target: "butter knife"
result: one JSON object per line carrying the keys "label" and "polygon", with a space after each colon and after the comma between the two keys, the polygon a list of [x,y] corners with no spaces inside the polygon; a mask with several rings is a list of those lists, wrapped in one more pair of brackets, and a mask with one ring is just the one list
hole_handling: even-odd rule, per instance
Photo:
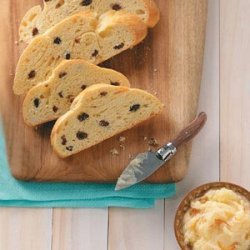
{"label": "butter knife", "polygon": [[155,152],[147,152],[139,154],[136,158],[132,160],[123,172],[119,178],[116,185],[115,189],[116,191],[124,189],[134,185],[144,180],[153,174],[157,170],[173,157],[177,153],[177,148],[186,143],[192,139],[198,134],[205,124],[207,119],[207,113],[201,112],[194,121],[189,124],[186,128],[182,130],[176,138]]}

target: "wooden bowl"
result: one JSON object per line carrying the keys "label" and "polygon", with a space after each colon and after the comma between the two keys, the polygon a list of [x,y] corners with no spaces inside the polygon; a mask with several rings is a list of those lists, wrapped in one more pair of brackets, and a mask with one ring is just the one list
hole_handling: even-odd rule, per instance
{"label": "wooden bowl", "polygon": [[250,201],[250,192],[243,188],[237,185],[231,183],[221,182],[214,182],[212,183],[205,184],[203,185],[198,187],[187,194],[180,204],[178,208],[176,213],[174,225],[175,229],[175,234],[177,241],[179,245],[182,250],[189,250],[193,249],[190,246],[186,245],[184,241],[183,226],[183,219],[185,214],[190,207],[190,204],[193,200],[202,196],[208,191],[214,189],[226,188],[235,191],[235,192],[240,194],[246,198]]}

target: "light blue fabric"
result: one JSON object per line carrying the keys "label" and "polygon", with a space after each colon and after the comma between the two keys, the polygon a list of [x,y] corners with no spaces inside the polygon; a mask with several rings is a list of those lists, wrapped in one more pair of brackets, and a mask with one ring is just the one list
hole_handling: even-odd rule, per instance
{"label": "light blue fabric", "polygon": [[172,197],[175,193],[175,184],[138,184],[128,189],[116,192],[113,184],[97,184],[83,183],[79,184],[69,183],[33,183],[17,181],[11,175],[9,170],[3,133],[0,125],[0,206],[7,207],[75,207],[120,207],[143,208],[149,208],[153,207],[156,199],[160,199]]}

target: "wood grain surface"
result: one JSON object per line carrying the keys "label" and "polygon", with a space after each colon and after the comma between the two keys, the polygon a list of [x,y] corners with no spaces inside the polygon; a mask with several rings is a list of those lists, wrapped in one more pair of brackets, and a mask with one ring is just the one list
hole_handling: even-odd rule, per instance
{"label": "wood grain surface", "polygon": [[223,167],[221,169],[221,179],[241,184],[250,189],[249,155],[250,147],[250,135],[249,131],[250,125],[250,114],[249,110],[250,102],[250,76],[249,72],[250,62],[250,29],[247,24],[250,20],[250,1],[245,0],[237,1],[233,1],[221,0],[221,20],[220,27],[221,33],[220,66],[220,82],[221,104],[220,108],[221,118],[221,163]]}
{"label": "wood grain surface", "polygon": [[[0,249],[8,250],[9,249],[16,249],[25,250],[32,249],[41,250],[50,249],[52,238],[52,209],[25,209],[12,208],[8,209],[1,209],[0,216]],[[41,240],[41,236],[45,239],[46,240]],[[16,225],[13,229],[12,225]]]}
{"label": "wood grain surface", "polygon": [[105,250],[107,247],[108,219],[108,209],[74,209],[76,210],[68,209],[55,209],[53,216],[53,223],[52,232],[55,237],[52,243],[51,248],[55,250],[72,250],[76,249],[97,250]]}
{"label": "wood grain surface", "polygon": [[[157,1],[162,12],[161,21],[149,34],[144,43],[131,50],[120,55],[105,63],[105,66],[115,69],[125,74],[131,81],[132,86],[144,89],[156,94],[166,105],[163,115],[141,125],[122,134],[126,139],[124,152],[120,147],[119,135],[77,155],[64,160],[60,159],[52,150],[49,138],[53,123],[33,129],[24,125],[21,112],[22,99],[13,95],[12,86],[16,63],[24,46],[15,43],[18,39],[17,31],[21,18],[30,7],[41,2],[36,0],[4,1],[2,6],[5,10],[1,18],[3,23],[5,19],[9,19],[0,35],[0,49],[2,53],[2,58],[0,71],[2,76],[2,83],[0,87],[1,96],[0,100],[6,136],[9,159],[12,171],[15,177],[25,180],[50,181],[89,181],[108,182],[115,181],[129,161],[131,156],[148,150],[148,143],[144,141],[144,137],[157,139],[159,144],[163,144],[170,140],[175,134],[192,120],[196,114],[201,78],[206,20],[206,13],[207,5],[205,0],[198,1],[194,0],[187,1],[173,0],[168,1],[162,0]],[[190,153],[191,143],[181,148],[176,158],[149,178],[149,182],[168,182],[181,180],[186,174]],[[120,152],[119,156],[114,156],[109,151],[116,147]]]}

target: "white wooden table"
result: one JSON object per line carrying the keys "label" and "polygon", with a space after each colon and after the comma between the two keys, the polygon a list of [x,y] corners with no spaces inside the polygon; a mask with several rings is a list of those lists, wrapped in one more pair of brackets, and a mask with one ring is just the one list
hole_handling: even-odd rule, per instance
{"label": "white wooden table", "polygon": [[107,249],[114,250],[174,250],[178,248],[173,231],[173,220],[176,208],[180,200],[188,191],[202,183],[220,180],[235,182],[250,189],[250,135],[249,131],[250,125],[250,25],[250,0],[209,0],[209,7],[204,72],[199,109],[207,112],[209,119],[207,125],[194,143],[189,173],[185,180],[177,185],[178,193],[177,197],[169,200],[157,202],[156,209],[147,210],[121,209],[116,208],[106,209],[30,209],[4,208],[0,209],[0,250],[103,250]]}

